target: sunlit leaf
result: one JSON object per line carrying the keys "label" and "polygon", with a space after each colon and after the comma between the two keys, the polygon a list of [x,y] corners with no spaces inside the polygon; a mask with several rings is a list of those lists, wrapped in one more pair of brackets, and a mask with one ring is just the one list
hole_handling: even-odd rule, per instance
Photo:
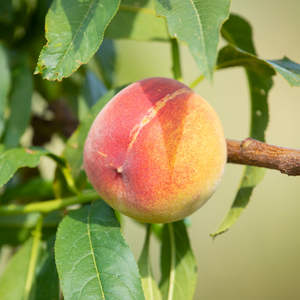
{"label": "sunlit leaf", "polygon": [[43,49],[40,55],[35,74],[41,73],[43,77],[52,80],[62,80],[63,77],[68,77],[83,64],[87,63],[97,50],[102,42],[105,29],[115,14],[118,8],[120,0],[80,0],[76,1],[64,0],[54,0],[46,17],[46,34],[47,44]]}
{"label": "sunlit leaf", "polygon": [[147,231],[145,240],[141,255],[138,262],[143,289],[145,297],[146,300],[161,300],[162,296],[155,281],[153,277],[150,258],[150,248],[149,250],[150,245],[151,225],[152,224],[147,224]]}
{"label": "sunlit leaf", "polygon": [[192,300],[195,290],[197,279],[197,268],[196,261],[191,248],[185,226],[183,221],[179,221],[173,223],[165,224],[163,230],[163,235],[161,253],[161,270],[162,276],[159,287],[162,293],[162,300]]}
{"label": "sunlit leaf", "polygon": [[91,206],[85,206],[78,210],[72,212],[64,218],[59,227],[55,247],[55,252],[56,262],[61,282],[65,300],[72,299],[94,299],[95,295],[99,298],[133,300],[145,299],[143,293],[142,287],[136,262],[130,249],[120,232],[120,227],[112,209],[103,200],[98,200]]}
{"label": "sunlit leaf", "polygon": [[176,38],[181,42],[187,43],[192,54],[198,66],[206,78],[212,82],[213,72],[217,57],[217,49],[219,40],[221,24],[229,17],[230,0],[204,0],[200,1],[178,0],[154,0],[156,11],[158,15],[166,18],[169,32],[172,38]]}
{"label": "sunlit leaf", "polygon": [[132,0],[126,0],[122,1],[119,9],[116,15],[112,21],[109,25],[105,33],[105,37],[115,39],[129,39],[143,41],[150,41],[154,40],[161,41],[169,41],[169,35],[166,27],[165,20],[157,17],[154,8],[152,0],[142,0],[138,1]]}

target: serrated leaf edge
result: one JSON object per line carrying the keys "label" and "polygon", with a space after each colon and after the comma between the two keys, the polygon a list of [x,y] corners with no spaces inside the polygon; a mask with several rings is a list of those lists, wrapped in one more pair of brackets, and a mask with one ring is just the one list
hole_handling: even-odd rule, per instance
{"label": "serrated leaf edge", "polygon": [[[61,78],[55,77],[57,78],[49,78],[49,76],[44,77],[42,71],[47,67],[41,68],[44,64],[41,63],[41,57],[47,47],[49,47],[50,39],[48,39],[47,34],[48,30],[47,30],[46,25],[47,21],[45,24],[45,37],[47,41],[46,45],[44,46],[43,47],[39,56],[38,61],[36,68],[34,72],[34,76],[40,73],[43,77],[43,79],[46,79],[50,81],[55,81],[56,79],[59,83],[60,82],[64,79],[62,78],[67,78],[71,76],[74,72],[78,70],[80,66],[87,63],[90,59],[98,50],[101,45],[104,38],[104,34],[107,27],[116,14],[119,9],[121,1],[122,0],[119,0],[119,2],[116,11],[106,25],[103,31],[102,37],[100,41],[100,43],[98,47],[88,60],[84,62],[79,61],[79,65],[77,68],[73,69],[69,75],[63,76]],[[46,16],[46,21],[48,16],[50,9],[49,9]],[[71,43],[70,44],[64,56],[64,58],[66,54],[70,47]],[[77,30],[77,31],[72,41],[73,41],[79,30]],[[55,70],[57,70],[57,69],[60,64],[62,60],[61,60]],[[92,4],[90,5],[92,6],[96,0],[93,0]],[[89,8],[88,13],[90,10]]]}

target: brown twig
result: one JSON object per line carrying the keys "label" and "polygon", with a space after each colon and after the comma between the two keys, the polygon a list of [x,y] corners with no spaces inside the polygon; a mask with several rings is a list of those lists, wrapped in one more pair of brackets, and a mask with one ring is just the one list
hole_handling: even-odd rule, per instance
{"label": "brown twig", "polygon": [[227,139],[227,149],[228,153],[227,162],[230,163],[241,164],[245,165],[263,167],[265,168],[278,170],[282,173],[292,176],[300,176],[300,150],[296,149],[292,149],[275,146],[263,143],[251,138],[248,138],[243,141],[239,141],[231,140]]}

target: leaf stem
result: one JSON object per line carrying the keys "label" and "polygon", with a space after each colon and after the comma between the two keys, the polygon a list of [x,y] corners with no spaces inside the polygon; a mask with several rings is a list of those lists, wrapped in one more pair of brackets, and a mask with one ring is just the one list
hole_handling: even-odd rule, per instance
{"label": "leaf stem", "polygon": [[64,166],[62,168],[61,166],[61,171],[66,181],[68,188],[70,191],[71,192],[78,196],[80,196],[81,192],[78,190],[76,186],[73,178],[68,168]]}
{"label": "leaf stem", "polygon": [[25,205],[20,205],[12,204],[0,206],[0,215],[9,215],[24,214],[32,212],[40,212],[46,214],[50,212],[55,210],[64,208],[71,205],[89,202],[100,198],[98,194],[94,191],[88,191],[76,196],[72,196],[67,198],[60,198],[52,200],[40,202],[32,203]]}
{"label": "leaf stem", "polygon": [[173,65],[172,67],[173,75],[174,79],[179,80],[177,81],[183,82],[181,71],[180,60],[180,56],[178,42],[176,38],[171,38],[172,54]]}
{"label": "leaf stem", "polygon": [[32,289],[32,286],[34,281],[36,265],[38,257],[39,252],[39,248],[42,235],[42,226],[44,218],[45,217],[42,213],[37,222],[35,229],[32,233],[33,237],[33,241],[31,253],[28,270],[26,281],[25,285],[24,300],[28,300],[30,298],[30,294]]}
{"label": "leaf stem", "polygon": [[189,86],[192,90],[193,89],[204,79],[204,75],[201,75],[193,81]]}
{"label": "leaf stem", "polygon": [[[215,66],[214,70],[216,71],[217,70],[228,67],[233,66],[238,62],[247,62],[247,60],[245,59],[241,59],[237,60],[236,58],[236,60],[220,64]],[[193,89],[205,78],[204,75],[201,75],[195,79],[189,86],[192,90]]]}

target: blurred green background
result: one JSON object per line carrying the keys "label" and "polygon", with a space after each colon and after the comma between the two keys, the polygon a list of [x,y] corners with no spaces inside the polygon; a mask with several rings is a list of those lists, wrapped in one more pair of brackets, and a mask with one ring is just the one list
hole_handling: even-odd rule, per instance
{"label": "blurred green background", "polygon": [[[250,204],[232,229],[213,240],[209,235],[219,224],[226,214],[235,196],[244,166],[228,164],[221,186],[209,202],[191,217],[192,226],[189,230],[191,243],[198,263],[198,278],[197,289],[194,299],[211,300],[219,299],[242,300],[265,300],[300,299],[300,178],[295,178],[280,174],[278,171],[268,170],[264,180],[254,191]],[[261,1],[257,0],[251,1],[241,0],[232,2],[231,12],[244,16],[252,25],[257,52],[264,59],[279,59],[285,55],[300,64],[300,38],[299,34],[300,22],[300,0],[277,1],[267,0]],[[246,77],[242,68],[237,68],[219,71],[215,74],[213,86],[205,80],[194,90],[211,103],[219,115],[227,138],[242,140],[248,136],[249,128],[249,101]],[[300,148],[300,89],[291,88],[282,77],[277,75],[274,79],[274,86],[269,95],[270,120],[266,136],[268,143],[291,148]],[[153,76],[172,77],[171,69],[170,46],[163,43],[147,43],[127,41],[117,41],[118,59],[118,76],[116,85],[122,84]],[[128,219],[125,225],[125,237],[132,249],[137,260],[139,258],[144,238],[145,230]],[[180,46],[183,72],[185,83],[190,84],[200,73],[186,46]],[[159,247],[154,237],[152,243],[152,259],[155,277],[159,280]]]}

